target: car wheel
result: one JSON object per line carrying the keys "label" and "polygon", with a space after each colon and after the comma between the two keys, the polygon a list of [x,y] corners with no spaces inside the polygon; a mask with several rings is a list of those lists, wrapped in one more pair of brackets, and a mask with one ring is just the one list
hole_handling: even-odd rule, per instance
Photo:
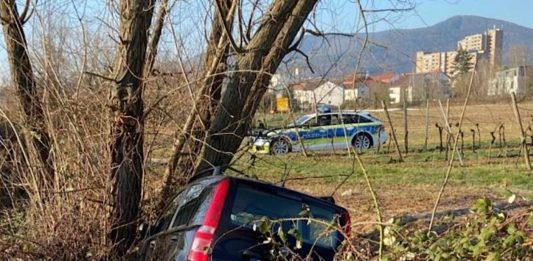
{"label": "car wheel", "polygon": [[278,139],[272,142],[271,147],[271,153],[275,155],[282,154],[287,154],[290,150],[290,145],[288,141],[284,139],[280,138],[282,139]]}
{"label": "car wheel", "polygon": [[354,138],[352,142],[353,147],[356,149],[358,150],[356,151],[362,152],[369,149],[371,147],[372,143],[369,135],[367,134],[357,134]]}

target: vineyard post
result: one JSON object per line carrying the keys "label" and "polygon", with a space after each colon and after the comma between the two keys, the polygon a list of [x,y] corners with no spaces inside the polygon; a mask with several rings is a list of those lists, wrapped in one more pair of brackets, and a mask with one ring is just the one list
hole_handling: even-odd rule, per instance
{"label": "vineyard post", "polygon": [[480,132],[479,123],[476,123],[475,126],[476,126],[477,134],[478,144],[478,148],[481,148],[481,136]]}
{"label": "vineyard post", "polygon": [[426,99],[426,105],[425,122],[425,133],[424,146],[424,150],[427,151],[428,139],[428,134],[429,116],[429,99]]}
{"label": "vineyard post", "polygon": [[528,169],[528,170],[532,170],[532,168],[529,157],[529,150],[526,141],[523,125],[522,123],[520,114],[516,100],[516,97],[514,92],[511,93],[511,94],[513,105],[514,112],[520,128],[521,142],[521,146],[523,149],[525,162]]}
{"label": "vineyard post", "polygon": [[444,149],[443,144],[443,136],[442,138],[443,131],[443,127],[439,126],[439,124],[437,123],[435,124],[436,128],[438,128],[440,144],[439,147],[439,152],[441,153],[443,150]]}
{"label": "vineyard post", "polygon": [[393,139],[395,147],[397,151],[400,163],[401,162],[403,162],[403,159],[402,154],[400,150],[396,136],[396,135],[393,124],[390,117],[385,101],[382,100],[381,102],[384,110],[391,129],[391,135]]}
{"label": "vineyard post", "polygon": [[403,105],[404,123],[404,142],[405,152],[407,155],[409,150],[408,147],[408,133],[409,135],[408,128],[408,124],[407,101],[407,91],[404,87],[403,92],[403,97],[404,97],[403,101]]}
{"label": "vineyard post", "polygon": [[489,153],[488,158],[489,164],[491,164],[492,148],[496,140],[496,135],[495,137],[494,132],[490,132],[492,138],[491,142],[489,146]]}
{"label": "vineyard post", "polygon": [[470,130],[472,134],[472,146],[471,148],[473,153],[477,152],[476,151],[476,131],[473,129]]}

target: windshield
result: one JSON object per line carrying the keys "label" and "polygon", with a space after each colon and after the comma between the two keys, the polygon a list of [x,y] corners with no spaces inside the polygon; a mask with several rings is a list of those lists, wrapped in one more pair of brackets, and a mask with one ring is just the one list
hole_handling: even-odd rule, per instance
{"label": "windshield", "polygon": [[304,124],[311,118],[312,118],[312,115],[304,115],[299,117],[295,120],[295,121],[289,124],[288,123],[288,127],[300,126]]}

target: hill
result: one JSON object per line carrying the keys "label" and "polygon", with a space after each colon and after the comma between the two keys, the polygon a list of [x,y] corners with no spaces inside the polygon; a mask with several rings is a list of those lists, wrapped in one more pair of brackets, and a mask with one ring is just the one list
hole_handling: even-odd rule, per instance
{"label": "hill", "polygon": [[[502,28],[504,32],[504,64],[509,63],[509,54],[512,46],[526,45],[533,51],[533,29],[505,21],[475,16],[455,16],[435,25],[423,28],[390,30],[368,34],[369,46],[363,57],[361,69],[373,73],[391,70],[399,72],[409,72],[413,70],[416,52],[421,50],[428,51],[439,51],[452,50],[456,48],[457,41],[468,35],[481,33],[494,27]],[[359,55],[360,46],[365,35],[357,35],[353,37],[330,35],[325,38],[311,35],[306,35],[301,45],[301,50],[307,53],[316,75],[321,75],[329,71],[328,75],[335,76],[352,72],[356,65]],[[300,54],[292,54],[288,60],[299,67],[305,67],[305,61]],[[529,61],[533,60],[531,56]]]}

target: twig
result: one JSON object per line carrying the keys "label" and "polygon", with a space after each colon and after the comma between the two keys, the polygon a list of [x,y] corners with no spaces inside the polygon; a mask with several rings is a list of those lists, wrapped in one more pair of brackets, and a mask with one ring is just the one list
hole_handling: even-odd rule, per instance
{"label": "twig", "polygon": [[[451,171],[453,169],[453,165],[455,157],[455,153],[457,149],[459,134],[457,134],[454,143],[453,148],[451,153],[451,157],[449,165],[441,187],[436,199],[431,215],[430,222],[428,228],[428,236],[430,235],[434,220],[435,214],[436,212],[445,188],[448,182]],[[468,103],[472,88],[475,72],[476,74],[476,68],[477,62],[474,67],[470,81],[465,100],[459,120],[458,128],[461,129],[465,113]]]}

